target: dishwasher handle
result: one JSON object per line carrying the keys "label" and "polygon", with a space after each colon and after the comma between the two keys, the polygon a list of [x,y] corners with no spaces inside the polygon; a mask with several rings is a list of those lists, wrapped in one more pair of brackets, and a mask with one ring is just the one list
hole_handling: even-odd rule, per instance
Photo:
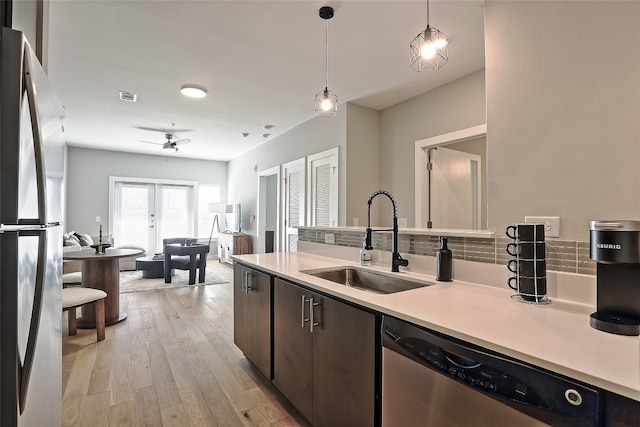
{"label": "dishwasher handle", "polygon": [[449,362],[456,366],[460,368],[469,369],[473,369],[482,366],[482,364],[476,361],[451,352],[440,348],[440,350]]}

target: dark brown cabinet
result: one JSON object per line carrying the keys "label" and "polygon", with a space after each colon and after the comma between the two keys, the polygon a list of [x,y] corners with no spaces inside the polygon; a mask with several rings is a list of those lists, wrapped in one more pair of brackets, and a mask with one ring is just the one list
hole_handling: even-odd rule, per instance
{"label": "dark brown cabinet", "polygon": [[369,427],[375,425],[376,389],[376,315],[328,297],[313,292],[275,277],[273,290],[274,338],[274,384],[291,403],[316,427],[364,426]]}
{"label": "dark brown cabinet", "polygon": [[237,263],[234,266],[234,342],[246,356],[267,378],[271,378],[271,306],[272,276]]}

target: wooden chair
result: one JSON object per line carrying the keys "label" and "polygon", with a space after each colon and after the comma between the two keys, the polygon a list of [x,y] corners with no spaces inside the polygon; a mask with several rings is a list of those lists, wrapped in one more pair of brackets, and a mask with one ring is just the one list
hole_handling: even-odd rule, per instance
{"label": "wooden chair", "polygon": [[195,244],[196,239],[188,238],[174,238],[170,239],[163,239],[164,257],[164,271],[165,283],[171,283],[171,269],[189,270],[189,285],[195,284],[196,269],[199,269],[199,283],[205,282],[206,262],[206,257],[209,250],[209,245],[201,244]]}
{"label": "wooden chair", "polygon": [[68,323],[69,335],[75,335],[77,331],[77,327],[76,308],[87,304],[96,303],[96,323],[97,341],[101,341],[105,339],[105,311],[104,300],[107,295],[104,291],[91,288],[77,287],[62,288],[62,302],[63,312],[68,310]]}

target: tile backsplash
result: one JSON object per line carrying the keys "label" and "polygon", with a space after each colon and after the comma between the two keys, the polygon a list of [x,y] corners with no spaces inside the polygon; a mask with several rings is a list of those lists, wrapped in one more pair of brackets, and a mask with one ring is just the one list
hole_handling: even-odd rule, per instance
{"label": "tile backsplash", "polygon": [[[596,275],[596,263],[589,258],[589,242],[546,239],[546,262],[547,270],[552,271]],[[451,250],[455,259],[493,264],[506,264],[512,257],[506,251],[506,246],[513,241],[506,237],[483,238],[465,237],[448,237],[448,246]],[[364,231],[330,228],[313,228],[303,227],[298,229],[298,240],[325,244],[325,233],[331,233],[335,235],[335,245],[361,248],[364,238]],[[428,256],[434,256],[439,247],[439,236],[435,236],[401,233],[399,237],[398,248],[401,253]],[[390,232],[378,232],[372,234],[372,244],[375,249],[386,251],[392,251],[392,236]]]}

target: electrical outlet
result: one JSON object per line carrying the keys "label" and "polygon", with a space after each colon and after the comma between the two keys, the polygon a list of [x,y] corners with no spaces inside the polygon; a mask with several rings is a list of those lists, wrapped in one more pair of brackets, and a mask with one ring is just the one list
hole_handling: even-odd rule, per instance
{"label": "electrical outlet", "polygon": [[100,223],[101,222],[101,218],[100,216],[96,216],[96,223]]}
{"label": "electrical outlet", "polygon": [[331,233],[325,233],[324,238],[326,244],[335,244],[335,234]]}
{"label": "electrical outlet", "polygon": [[541,223],[545,224],[545,237],[560,237],[560,217],[544,216],[525,216],[525,222],[534,223]]}
{"label": "electrical outlet", "polygon": [[359,225],[359,218],[354,218],[353,221],[353,225],[354,227],[358,227]]}

